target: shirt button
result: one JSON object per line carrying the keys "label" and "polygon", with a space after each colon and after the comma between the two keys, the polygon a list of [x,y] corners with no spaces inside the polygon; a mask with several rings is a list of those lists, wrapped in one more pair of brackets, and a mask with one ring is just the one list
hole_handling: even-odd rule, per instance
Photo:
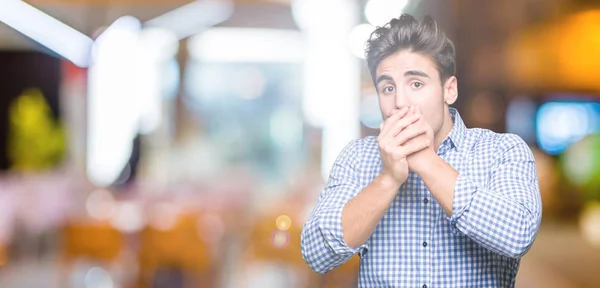
{"label": "shirt button", "polygon": [[426,243],[428,242],[424,242],[422,243],[423,247],[427,247],[428,244]]}
{"label": "shirt button", "polygon": [[428,204],[429,202],[428,198],[426,196],[423,201],[424,201],[425,204]]}
{"label": "shirt button", "polygon": [[423,288],[427,288],[427,285],[424,284],[422,287]]}

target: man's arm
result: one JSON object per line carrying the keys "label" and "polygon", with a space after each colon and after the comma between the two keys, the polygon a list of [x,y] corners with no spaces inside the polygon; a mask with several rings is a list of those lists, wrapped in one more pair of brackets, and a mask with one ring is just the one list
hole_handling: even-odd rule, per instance
{"label": "man's arm", "polygon": [[397,194],[400,186],[384,175],[380,175],[355,197],[348,201],[343,210],[342,217],[342,222],[344,241],[351,247],[356,247],[365,243],[370,237],[386,212]]}
{"label": "man's arm", "polygon": [[[414,141],[409,145],[400,146],[398,133],[406,127],[418,120],[420,116],[414,115],[404,117],[409,111],[408,106],[400,110],[393,110],[391,114],[381,126],[381,132],[378,138],[379,155],[382,163],[381,174],[361,191],[358,168],[362,152],[363,140],[355,140],[346,147],[335,162],[327,186],[322,193],[311,216],[305,225],[301,237],[302,255],[309,266],[316,272],[324,273],[344,263],[357,252],[364,252],[368,249],[365,244],[373,232],[394,199],[401,185],[407,179],[409,171],[406,157],[412,153],[425,149],[431,145],[431,141]],[[415,136],[425,132],[414,131]]]}
{"label": "man's arm", "polygon": [[437,155],[431,156],[428,167],[420,167],[418,173],[430,191],[449,216],[447,218],[454,228],[490,250],[502,255],[513,258],[522,257],[529,249],[537,234],[541,219],[541,204],[538,180],[535,164],[531,151],[525,142],[517,136],[508,134],[499,141],[504,141],[497,161],[494,165],[489,184],[485,187],[479,186],[467,176],[459,173]]}
{"label": "man's arm", "polygon": [[364,253],[368,248],[365,244],[397,193],[399,186],[384,176],[379,176],[371,183],[361,191],[358,176],[358,163],[360,156],[360,140],[355,140],[346,147],[337,159],[331,172],[328,184],[322,192],[316,206],[302,231],[301,240],[302,256],[311,269],[319,273],[325,273],[344,263],[357,253]]}

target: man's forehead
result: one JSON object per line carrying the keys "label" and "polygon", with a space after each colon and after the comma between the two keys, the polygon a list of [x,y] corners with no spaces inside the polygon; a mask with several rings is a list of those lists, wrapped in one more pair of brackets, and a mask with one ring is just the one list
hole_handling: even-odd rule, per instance
{"label": "man's forehead", "polygon": [[398,74],[403,75],[404,72],[414,70],[418,70],[424,72],[428,74],[436,74],[433,72],[437,71],[433,62],[427,57],[421,54],[412,52],[404,51],[400,51],[382,60],[379,64],[376,70],[376,75],[378,76],[382,74]]}

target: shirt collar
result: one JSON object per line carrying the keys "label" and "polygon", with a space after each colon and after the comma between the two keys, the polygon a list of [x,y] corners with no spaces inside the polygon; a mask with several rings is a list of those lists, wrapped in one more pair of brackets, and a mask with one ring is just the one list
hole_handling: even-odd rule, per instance
{"label": "shirt collar", "polygon": [[449,108],[450,114],[454,124],[452,129],[447,137],[450,141],[453,147],[458,151],[460,150],[463,141],[467,132],[467,128],[464,123],[458,111],[454,108]]}

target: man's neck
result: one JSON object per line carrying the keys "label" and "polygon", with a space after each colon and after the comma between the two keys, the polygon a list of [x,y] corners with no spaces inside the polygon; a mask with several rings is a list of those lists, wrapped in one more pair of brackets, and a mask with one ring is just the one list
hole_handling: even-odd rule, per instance
{"label": "man's neck", "polygon": [[446,112],[444,116],[444,121],[441,128],[440,129],[434,136],[435,151],[437,152],[441,144],[446,138],[450,133],[453,127],[454,123],[451,115],[450,114],[449,109],[446,109]]}

